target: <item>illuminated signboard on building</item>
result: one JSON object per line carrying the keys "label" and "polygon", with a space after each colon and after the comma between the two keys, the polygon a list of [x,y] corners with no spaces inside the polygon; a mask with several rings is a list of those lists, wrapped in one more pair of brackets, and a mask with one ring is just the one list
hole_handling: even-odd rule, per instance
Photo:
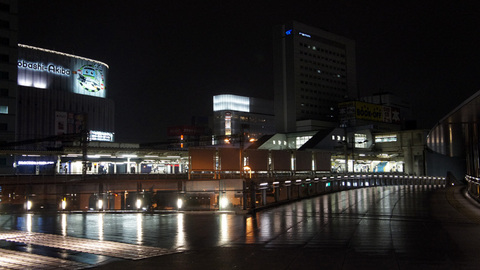
{"label": "illuminated signboard on building", "polygon": [[397,124],[401,122],[400,115],[400,110],[392,107],[381,105],[362,102],[357,101],[348,102],[340,103],[339,106],[340,117],[342,122],[346,122],[351,120],[358,119],[388,123],[393,123]]}
{"label": "illuminated signboard on building", "polygon": [[93,130],[89,132],[89,140],[92,141],[100,141],[109,142],[113,142],[113,136],[114,134],[110,132],[94,131]]}
{"label": "illuminated signboard on building", "polygon": [[213,111],[231,110],[235,111],[244,112],[250,112],[250,101],[249,97],[240,96],[234,95],[217,95],[213,97]]}
{"label": "illuminated signboard on building", "polygon": [[28,69],[36,71],[47,72],[59,75],[71,76],[71,71],[68,69],[64,68],[61,66],[57,66],[53,64],[47,64],[31,62],[28,62],[24,60],[19,60],[17,64],[18,68],[21,69]]}
{"label": "illuminated signboard on building", "polygon": [[108,65],[98,61],[82,57],[27,45],[19,44],[17,67],[18,67],[18,76],[17,81],[19,86],[23,86],[44,89],[51,89],[98,97],[106,97],[106,74],[108,69]]}
{"label": "illuminated signboard on building", "polygon": [[301,32],[299,32],[299,36],[300,35],[304,37],[311,38],[311,35]]}

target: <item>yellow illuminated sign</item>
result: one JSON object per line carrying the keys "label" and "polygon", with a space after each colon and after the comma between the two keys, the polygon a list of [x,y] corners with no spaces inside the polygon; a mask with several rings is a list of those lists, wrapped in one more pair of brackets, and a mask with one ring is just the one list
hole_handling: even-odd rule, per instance
{"label": "yellow illuminated sign", "polygon": [[356,117],[357,119],[361,119],[375,121],[383,121],[383,106],[381,105],[366,103],[360,102],[356,102],[355,105]]}

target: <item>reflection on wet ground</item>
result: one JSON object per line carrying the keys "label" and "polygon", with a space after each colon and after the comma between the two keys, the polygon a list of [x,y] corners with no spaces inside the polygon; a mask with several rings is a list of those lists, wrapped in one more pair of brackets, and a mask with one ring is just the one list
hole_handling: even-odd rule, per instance
{"label": "reflection on wet ground", "polygon": [[[413,264],[433,261],[437,263],[454,262],[460,251],[443,227],[444,221],[432,215],[439,212],[438,207],[443,207],[445,199],[438,191],[445,192],[443,187],[415,186],[393,186],[365,188],[333,193],[268,209],[251,216],[217,213],[196,212],[160,214],[133,213],[123,214],[90,213],[86,214],[40,214],[0,215],[0,251],[13,253],[17,256],[33,254],[41,257],[34,260],[58,260],[58,265],[67,265],[69,269],[103,264],[121,259],[132,260],[174,253],[179,258],[188,254],[177,254],[220,248],[236,250],[253,246],[271,250],[300,248],[308,253],[308,250],[321,250],[323,255],[329,254],[329,260],[342,260],[341,268],[348,268],[349,260],[355,260],[358,266],[368,266],[371,258],[375,258],[380,264],[394,260],[397,267],[401,268]],[[456,222],[464,226],[479,226],[465,219],[457,218]],[[13,268],[14,262],[0,260],[0,266]],[[369,261],[358,254],[370,255]],[[77,264],[68,265],[65,261]],[[329,261],[338,268],[338,264]]]}

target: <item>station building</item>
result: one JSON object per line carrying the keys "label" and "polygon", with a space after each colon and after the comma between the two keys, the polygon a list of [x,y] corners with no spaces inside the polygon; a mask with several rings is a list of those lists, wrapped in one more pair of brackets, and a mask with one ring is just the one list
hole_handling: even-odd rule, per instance
{"label": "station building", "polygon": [[[5,98],[0,99],[1,120],[5,129],[2,133],[2,151],[10,153],[4,159],[2,173],[38,173],[40,164],[44,168],[58,163],[58,156],[47,154],[80,140],[114,142],[114,101],[107,98],[108,65],[100,61],[47,49],[21,44],[11,45],[9,57],[16,56],[16,67],[11,73],[17,76],[15,80],[0,83],[16,86],[9,87]],[[37,154],[44,151],[47,155]]]}

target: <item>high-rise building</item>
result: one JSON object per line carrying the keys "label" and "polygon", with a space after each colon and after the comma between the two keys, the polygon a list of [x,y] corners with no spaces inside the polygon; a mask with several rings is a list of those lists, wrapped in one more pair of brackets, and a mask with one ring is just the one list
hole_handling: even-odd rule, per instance
{"label": "high-rise building", "polygon": [[357,98],[355,50],[355,42],[347,38],[316,28],[293,21],[274,28],[274,77],[276,132],[292,132],[314,130],[335,126],[337,121],[337,104],[348,98]]}

